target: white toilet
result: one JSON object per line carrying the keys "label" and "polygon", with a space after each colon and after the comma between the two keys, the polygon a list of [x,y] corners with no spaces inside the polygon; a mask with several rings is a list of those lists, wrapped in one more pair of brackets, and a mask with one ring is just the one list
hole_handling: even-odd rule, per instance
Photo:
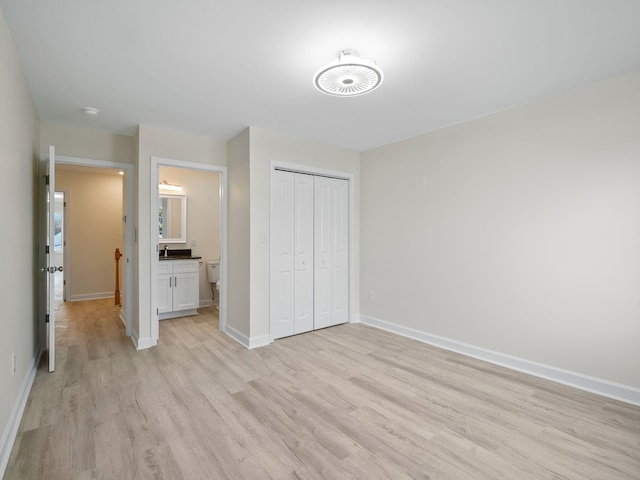
{"label": "white toilet", "polygon": [[219,304],[220,278],[220,260],[209,260],[206,262],[207,266],[207,270],[208,280],[211,285],[212,294],[213,296],[212,300],[212,304]]}

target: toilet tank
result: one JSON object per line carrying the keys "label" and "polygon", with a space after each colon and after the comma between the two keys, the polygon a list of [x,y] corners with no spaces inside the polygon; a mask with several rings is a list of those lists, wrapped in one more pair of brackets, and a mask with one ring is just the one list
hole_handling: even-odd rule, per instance
{"label": "toilet tank", "polygon": [[219,260],[210,260],[206,262],[207,268],[208,281],[211,283],[216,283],[220,278],[220,264]]}

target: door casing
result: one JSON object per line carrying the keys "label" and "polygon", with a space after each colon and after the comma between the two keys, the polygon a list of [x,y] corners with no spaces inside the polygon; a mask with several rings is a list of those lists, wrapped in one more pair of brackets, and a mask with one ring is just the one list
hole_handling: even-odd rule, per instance
{"label": "door casing", "polygon": [[[206,164],[152,156],[151,158],[149,198],[150,198],[150,212],[157,212],[159,195],[158,187],[160,166],[165,166],[216,173],[220,174],[220,258],[221,268],[220,273],[221,287],[219,301],[219,330],[226,331],[227,278],[227,250],[226,246],[227,228],[227,167],[218,165]],[[158,232],[153,230],[157,223],[151,222],[150,241],[149,251],[150,255],[150,335],[151,345],[156,345],[159,337],[159,316],[157,312],[158,296],[157,284],[158,246]]]}

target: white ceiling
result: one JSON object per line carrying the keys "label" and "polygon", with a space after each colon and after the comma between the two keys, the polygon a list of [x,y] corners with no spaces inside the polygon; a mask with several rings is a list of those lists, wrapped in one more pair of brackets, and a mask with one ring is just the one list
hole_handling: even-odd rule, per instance
{"label": "white ceiling", "polygon": [[[132,136],[138,124],[150,124],[209,135],[224,141],[248,126],[258,126],[330,144],[365,150],[530,101],[608,77],[640,69],[640,0],[320,0],[0,0],[22,62],[41,121],[79,126]],[[351,98],[337,98],[320,94],[311,83],[315,71],[332,60],[341,48],[359,49],[361,56],[375,59],[385,72],[384,84],[372,94]],[[93,120],[81,112],[86,105],[100,109],[101,115]]]}

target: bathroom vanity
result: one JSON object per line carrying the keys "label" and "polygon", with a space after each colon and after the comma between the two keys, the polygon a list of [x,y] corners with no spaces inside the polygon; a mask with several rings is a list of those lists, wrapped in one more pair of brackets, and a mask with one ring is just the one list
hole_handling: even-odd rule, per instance
{"label": "bathroom vanity", "polygon": [[161,320],[192,315],[196,315],[199,304],[199,257],[184,258],[185,256],[160,257],[157,273],[158,297],[158,313]]}

